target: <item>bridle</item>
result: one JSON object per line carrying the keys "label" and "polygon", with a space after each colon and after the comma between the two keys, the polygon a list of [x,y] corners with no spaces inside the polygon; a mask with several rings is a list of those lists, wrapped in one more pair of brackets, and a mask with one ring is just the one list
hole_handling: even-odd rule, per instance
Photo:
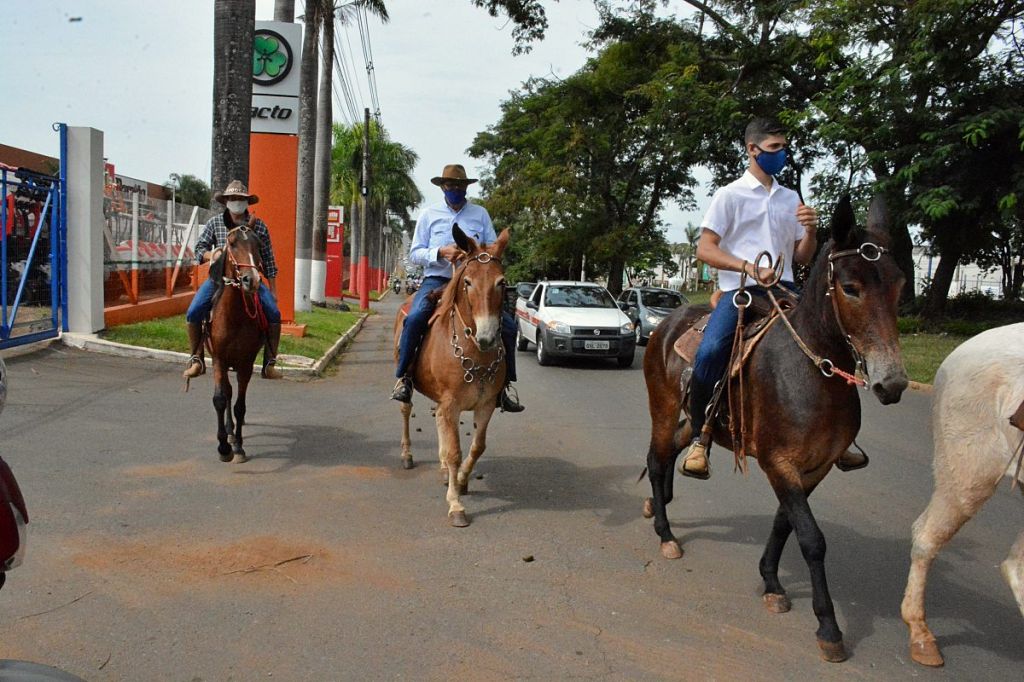
{"label": "bridle", "polygon": [[[453,299],[451,311],[449,315],[451,330],[451,345],[453,349],[453,356],[459,361],[464,373],[464,381],[471,384],[475,379],[485,384],[492,383],[497,375],[497,371],[505,357],[504,345],[499,338],[495,359],[488,364],[482,366],[472,357],[466,356],[466,350],[459,344],[459,336],[456,325],[456,316],[464,338],[470,340],[479,352],[494,352],[481,350],[474,331],[465,321],[457,304]],[[501,259],[493,256],[487,252],[481,252],[466,259],[460,267],[462,271],[460,285],[468,295],[468,288],[464,281],[464,270],[469,263],[475,261],[485,265],[494,262],[500,267],[502,263]]]}
{"label": "bridle", "polygon": [[[856,376],[857,368],[867,377],[866,363],[863,356],[854,344],[851,335],[847,332],[838,308],[836,293],[835,261],[845,257],[859,256],[870,262],[875,262],[891,250],[866,240],[858,248],[832,252],[828,256],[828,289],[825,294],[831,301],[834,318],[855,362],[855,373],[848,373],[838,367],[831,359],[815,354],[800,337],[787,318],[770,288],[766,289],[773,306],[787,327],[801,351],[810,359],[824,376],[829,377],[838,376],[846,380],[848,384],[858,386],[867,389],[868,382]],[[765,256],[771,268],[771,255],[763,251],[755,261],[755,266]],[[775,281],[779,279],[782,269],[778,268]]]}
{"label": "bridle", "polygon": [[252,253],[248,253],[249,263],[240,263],[235,257],[234,252],[231,246],[230,235],[235,232],[241,230],[243,233],[243,238],[248,239],[248,235],[246,233],[250,230],[245,226],[240,226],[232,229],[228,233],[228,239],[226,239],[224,248],[225,254],[229,261],[235,268],[236,274],[236,278],[230,278],[226,276],[222,277],[223,283],[228,286],[241,287],[241,282],[237,274],[244,268],[254,269],[262,276],[263,273],[262,266],[255,263]]}

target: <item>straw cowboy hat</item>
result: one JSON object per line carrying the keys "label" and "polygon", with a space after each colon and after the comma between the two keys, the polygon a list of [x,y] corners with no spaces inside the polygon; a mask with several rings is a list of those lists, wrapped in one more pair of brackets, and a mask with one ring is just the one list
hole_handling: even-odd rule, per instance
{"label": "straw cowboy hat", "polygon": [[468,178],[464,167],[460,164],[449,164],[444,167],[441,175],[431,179],[431,183],[437,186],[441,186],[442,184],[452,182],[461,183],[467,185],[477,182],[477,178]]}
{"label": "straw cowboy hat", "polygon": [[215,201],[225,204],[228,199],[233,198],[242,198],[247,200],[250,205],[258,203],[259,197],[254,194],[249,194],[246,186],[239,180],[232,180],[222,192],[216,192],[213,197]]}

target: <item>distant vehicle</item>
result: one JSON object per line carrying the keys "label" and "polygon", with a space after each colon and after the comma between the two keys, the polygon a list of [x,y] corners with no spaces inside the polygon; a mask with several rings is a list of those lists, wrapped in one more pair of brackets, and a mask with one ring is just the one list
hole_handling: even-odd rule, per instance
{"label": "distant vehicle", "polygon": [[518,298],[516,302],[517,332],[517,350],[526,351],[531,342],[535,344],[538,365],[550,365],[555,357],[614,357],[621,368],[631,367],[634,359],[635,347],[633,324],[607,290],[600,285],[584,282],[554,281],[537,283],[529,298]]}
{"label": "distant vehicle", "polygon": [[625,304],[625,310],[626,314],[634,324],[634,334],[637,345],[643,346],[647,344],[651,333],[671,311],[678,307],[689,303],[688,299],[678,292],[669,289],[653,287],[637,287],[625,289],[620,295],[618,301]]}
{"label": "distant vehicle", "polygon": [[521,282],[515,285],[516,294],[520,298],[529,298],[536,286],[536,282]]}

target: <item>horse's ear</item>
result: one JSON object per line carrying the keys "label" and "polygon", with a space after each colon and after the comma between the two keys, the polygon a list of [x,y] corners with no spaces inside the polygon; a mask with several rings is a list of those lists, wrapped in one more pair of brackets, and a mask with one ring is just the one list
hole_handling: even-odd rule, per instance
{"label": "horse's ear", "polygon": [[500,258],[507,247],[510,237],[510,232],[509,228],[505,228],[498,236],[491,249],[490,250],[494,258]]}
{"label": "horse's ear", "polygon": [[886,236],[890,234],[890,223],[888,207],[883,195],[880,193],[873,197],[868,210],[867,227],[868,231],[877,234]]}
{"label": "horse's ear", "polygon": [[479,247],[478,243],[473,239],[464,233],[462,229],[455,223],[452,230],[456,245],[468,255],[474,253]]}
{"label": "horse's ear", "polygon": [[841,245],[846,244],[854,231],[855,221],[850,195],[848,194],[842,196],[834,208],[831,227],[833,239],[836,245]]}

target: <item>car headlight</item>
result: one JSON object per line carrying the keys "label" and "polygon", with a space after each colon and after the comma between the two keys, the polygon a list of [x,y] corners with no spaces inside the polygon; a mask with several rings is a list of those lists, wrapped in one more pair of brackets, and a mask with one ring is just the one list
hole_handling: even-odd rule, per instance
{"label": "car headlight", "polygon": [[621,333],[626,334],[631,334],[634,330],[634,326],[632,322],[628,322],[622,325],[620,329]]}
{"label": "car headlight", "polygon": [[552,320],[547,323],[548,329],[556,333],[568,335],[571,334],[571,327],[567,324],[563,322]]}
{"label": "car headlight", "polygon": [[644,317],[648,323],[653,326],[657,325],[661,322],[663,318],[659,316],[652,315],[648,315]]}

